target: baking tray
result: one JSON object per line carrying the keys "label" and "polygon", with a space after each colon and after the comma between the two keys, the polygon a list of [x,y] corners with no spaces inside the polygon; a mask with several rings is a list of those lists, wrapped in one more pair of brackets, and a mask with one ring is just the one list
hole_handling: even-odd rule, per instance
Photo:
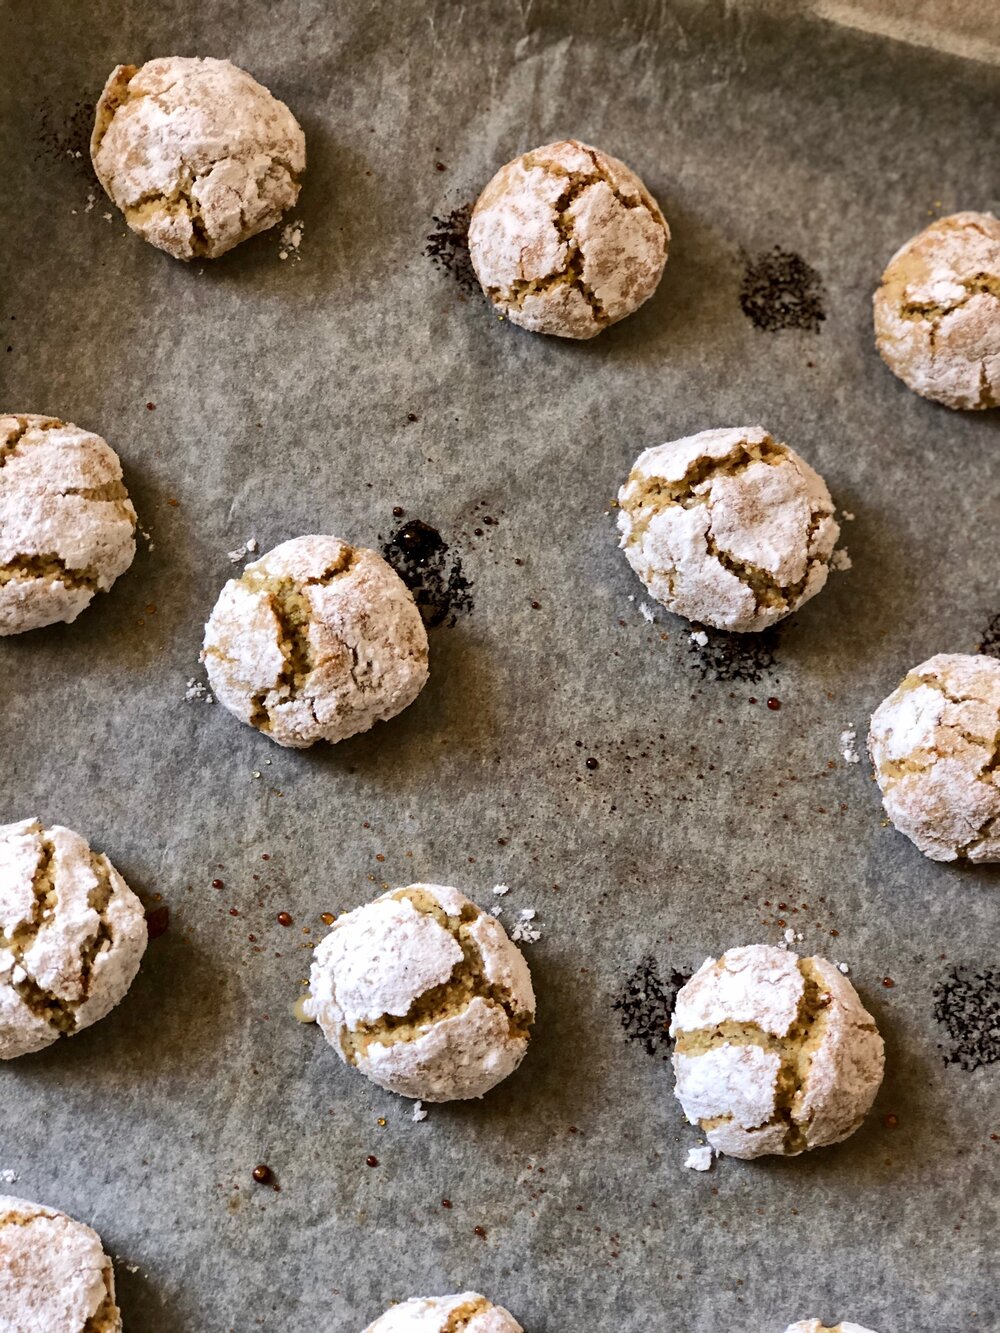
{"label": "baking tray", "polygon": [[[791,6],[636,4],[110,3],[8,0],[3,9],[3,407],[56,414],[102,433],[120,452],[145,533],[133,570],[75,623],[0,643],[3,818],[36,815],[83,831],[168,921],[121,1008],[86,1034],[0,1070],[4,1187],[94,1223],[114,1256],[126,1328],[154,1333],[279,1328],[358,1331],[396,1298],[475,1287],[508,1305],[531,1333],[776,1332],[797,1317],[852,1318],[883,1333],[996,1330],[997,873],[931,864],[885,823],[867,764],[845,762],[842,742],[914,662],[997,642],[998,413],[955,414],[909,394],[873,352],[869,298],[887,256],[932,217],[962,208],[998,208],[996,30],[981,6],[962,58]],[[431,1108],[427,1121],[341,1066],[316,1030],[291,1017],[322,920],[386,887],[421,879],[456,884],[484,904],[502,881],[507,915],[534,908],[540,940],[526,947],[540,998],[537,1034],[521,1071],[481,1103]],[[239,546],[317,531],[418,553],[432,616],[430,685],[401,718],[337,747],[286,753],[194,694],[202,626]],[[694,1135],[674,1099],[662,1028],[675,980],[731,944],[781,940],[786,927],[802,933],[800,948],[842,960],[887,1039],[887,1080],[866,1125],[845,1144],[792,1161],[718,1162],[707,1176],[683,1169]],[[660,609],[646,622],[643,591],[616,550],[612,498],[640,448],[711,426],[760,422],[820,468],[841,508],[852,568],[766,640],[691,642],[690,627]],[[85,155],[92,105],[113,64],[168,53],[230,56],[290,104],[306,129],[309,157],[297,249],[272,231],[211,264],[181,266],[132,236],[98,191]],[[675,237],[662,288],[639,314],[583,346],[532,336],[500,322],[467,282],[462,214],[497,166],[522,150],[568,134],[599,144],[635,166],[663,205]],[[258,1162],[272,1167],[278,1191],[250,1180]]]}

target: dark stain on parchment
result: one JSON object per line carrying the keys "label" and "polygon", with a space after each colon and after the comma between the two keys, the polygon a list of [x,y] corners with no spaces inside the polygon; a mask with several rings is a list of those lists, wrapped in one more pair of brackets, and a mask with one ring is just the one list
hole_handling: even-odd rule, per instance
{"label": "dark stain on parchment", "polygon": [[951,969],[934,989],[934,1017],[947,1031],[948,1041],[941,1046],[946,1064],[956,1064],[969,1072],[1000,1061],[1000,970],[986,969],[975,971],[970,968],[956,967]]}
{"label": "dark stain on parchment", "polygon": [[469,295],[479,294],[481,289],[471,262],[468,243],[468,233],[473,205],[465,204],[457,207],[444,215],[431,217],[435,228],[427,235],[424,253],[435,266],[454,279],[464,294]]}
{"label": "dark stain on parchment", "polygon": [[1000,659],[1000,612],[992,618],[983,632],[978,652]]}
{"label": "dark stain on parchment", "polygon": [[94,124],[95,106],[91,101],[79,100],[70,105],[45,100],[41,103],[38,110],[38,142],[44,155],[76,166],[90,175],[92,170],[90,159],[90,140]]}
{"label": "dark stain on parchment", "polygon": [[410,589],[426,626],[432,628],[444,624],[453,627],[459,615],[472,611],[471,582],[465,577],[460,556],[452,550],[436,528],[419,519],[411,519],[398,528],[382,546],[382,554]]}
{"label": "dark stain on parchment", "polygon": [[819,332],[821,323],[825,318],[825,288],[820,274],[798,255],[777,247],[746,261],[739,294],[740,305],[744,313],[758,329],[769,332],[793,329]]}
{"label": "dark stain on parchment", "polygon": [[662,1053],[662,1058],[667,1060],[670,1044],[668,1030],[678,991],[689,978],[682,973],[672,969],[667,982],[661,977],[656,961],[650,954],[638,962],[628,977],[618,998],[613,1002],[612,1007],[618,1014],[627,1040],[641,1045],[648,1055],[653,1056]]}
{"label": "dark stain on parchment", "polygon": [[771,671],[777,664],[776,652],[780,633],[780,626],[773,626],[761,632],[740,634],[706,628],[701,630],[707,637],[708,643],[702,646],[691,637],[688,648],[693,657],[693,665],[703,679],[711,678],[721,682],[736,682],[758,683],[765,672]]}

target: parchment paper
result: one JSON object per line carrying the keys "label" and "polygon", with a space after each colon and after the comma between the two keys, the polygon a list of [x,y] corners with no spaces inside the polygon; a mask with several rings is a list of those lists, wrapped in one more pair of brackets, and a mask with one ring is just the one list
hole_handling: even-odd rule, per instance
{"label": "parchment paper", "polygon": [[[872,348],[869,296],[890,253],[935,215],[996,207],[997,67],[846,28],[794,8],[683,3],[441,4],[8,1],[0,11],[4,236],[0,303],[4,409],[53,413],[100,432],[121,452],[146,539],[131,571],[74,624],[0,642],[2,819],[37,816],[81,830],[169,920],[124,1004],[93,1030],[0,1070],[0,1167],[17,1176],[5,1189],[61,1207],[98,1228],[113,1255],[129,1333],[266,1329],[358,1331],[395,1299],[474,1287],[509,1306],[530,1333],[778,1333],[794,1318],[853,1319],[882,1333],[996,1330],[997,874],[931,864],[885,822],[867,764],[844,761],[842,740],[913,665],[936,651],[976,651],[997,612],[998,414],[956,414],[916,398],[888,373]],[[401,718],[337,748],[290,754],[186,691],[231,548],[320,531],[379,547],[414,519],[440,534],[436,574],[470,584],[432,632],[431,684]],[[505,917],[534,908],[541,939],[526,947],[540,999],[537,1034],[522,1070],[482,1103],[431,1108],[426,1122],[340,1064],[319,1033],[290,1014],[327,914],[417,878],[458,885],[484,904],[506,882]],[[843,961],[887,1039],[888,1077],[868,1122],[848,1143],[794,1160],[683,1169],[697,1135],[681,1118],[661,1037],[673,975],[736,943],[781,940],[787,927],[804,935],[797,948]],[[648,603],[616,547],[611,500],[640,448],[711,426],[760,422],[819,467],[840,504],[852,566],[761,648],[692,644],[689,626]],[[128,233],[88,170],[89,109],[114,63],[173,53],[230,56],[290,104],[306,129],[309,157],[297,250],[272,231],[214,263],[183,267]],[[567,134],[598,144],[638,169],[667,213],[675,238],[662,289],[638,315],[582,346],[514,330],[462,286],[452,218],[510,156]],[[806,327],[761,329],[740,308],[746,270],[777,249],[810,269]],[[281,1191],[252,1183],[255,1164],[269,1164]]]}

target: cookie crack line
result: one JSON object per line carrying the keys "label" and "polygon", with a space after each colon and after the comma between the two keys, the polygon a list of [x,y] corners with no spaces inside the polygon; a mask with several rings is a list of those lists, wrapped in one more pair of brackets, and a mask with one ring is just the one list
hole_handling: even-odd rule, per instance
{"label": "cookie crack line", "polygon": [[19,451],[19,447],[26,434],[32,430],[46,431],[57,428],[62,424],[57,418],[43,418],[32,421],[28,415],[16,414],[10,414],[18,424],[15,434],[0,446],[0,468],[4,467],[10,457]]}
{"label": "cookie crack line", "polygon": [[442,1333],[460,1333],[468,1327],[469,1321],[477,1315],[488,1312],[490,1308],[490,1304],[484,1297],[464,1304],[451,1312],[442,1328]]}
{"label": "cookie crack line", "polygon": [[985,273],[980,273],[969,279],[957,279],[956,284],[964,288],[966,295],[960,299],[944,304],[937,302],[904,302],[900,307],[900,313],[905,320],[916,321],[926,320],[934,326],[943,318],[961,308],[977,295],[990,295],[1000,301],[1000,277]]}
{"label": "cookie crack line", "polygon": [[61,583],[68,588],[85,590],[95,593],[101,588],[98,573],[91,568],[71,569],[62,557],[55,552],[34,555],[16,555],[9,561],[0,566],[0,587],[12,582],[45,579]]}
{"label": "cookie crack line", "polygon": [[20,979],[11,981],[12,987],[31,1012],[62,1033],[72,1032],[75,1028],[75,1008],[37,982],[24,960],[25,952],[35,941],[45,921],[50,895],[55,899],[56,895],[53,873],[55,849],[51,841],[43,835],[41,839],[41,855],[32,875],[33,904],[30,922],[18,927],[9,937],[0,933],[0,946],[10,951],[15,961],[15,968],[24,974]]}

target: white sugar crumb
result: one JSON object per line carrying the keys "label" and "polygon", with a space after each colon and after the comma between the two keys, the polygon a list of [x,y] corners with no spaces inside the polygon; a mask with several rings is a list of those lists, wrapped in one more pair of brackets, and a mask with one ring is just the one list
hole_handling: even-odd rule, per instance
{"label": "white sugar crumb", "polygon": [[833,568],[841,572],[845,572],[851,569],[853,563],[847,552],[846,548],[838,548],[832,554],[830,563]]}
{"label": "white sugar crumb", "polygon": [[258,549],[258,541],[254,538],[249,538],[238,547],[227,552],[227,557],[231,563],[235,564],[240,562],[246,558],[248,554],[254,554]]}
{"label": "white sugar crumb", "polygon": [[686,1168],[701,1172],[706,1172],[711,1168],[713,1152],[709,1144],[688,1149],[684,1164]]}
{"label": "white sugar crumb", "polygon": [[428,1117],[428,1111],[424,1109],[422,1101],[417,1100],[414,1105],[412,1113],[412,1120],[415,1122],[422,1122]]}
{"label": "white sugar crumb", "polygon": [[834,964],[840,972],[845,975],[849,974],[850,969],[848,964],[842,962],[838,962]]}
{"label": "white sugar crumb", "polygon": [[493,894],[499,897],[507,894],[510,890],[508,884],[500,883],[493,886]]}
{"label": "white sugar crumb", "polygon": [[646,602],[642,602],[639,606],[640,613],[647,622],[651,624],[654,622],[654,613],[651,607]]}
{"label": "white sugar crumb", "polygon": [[851,512],[845,510],[841,510],[841,517],[846,521],[854,521],[855,517],[855,514]]}
{"label": "white sugar crumb", "polygon": [[704,631],[696,631],[691,634],[691,641],[702,648],[707,647],[708,643],[708,634]]}
{"label": "white sugar crumb", "polygon": [[291,258],[298,261],[301,257],[300,248],[303,236],[304,222],[293,220],[282,227],[279,239],[279,259],[285,261]]}
{"label": "white sugar crumb", "polygon": [[531,924],[536,916],[536,910],[528,908],[519,910],[518,919],[514,924],[510,933],[510,939],[517,943],[536,943],[540,937],[540,931]]}
{"label": "white sugar crumb", "polygon": [[845,728],[840,737],[841,753],[846,763],[855,764],[860,763],[860,755],[857,749],[857,731],[852,728]]}
{"label": "white sugar crumb", "polygon": [[11,1169],[0,1170],[0,1180],[5,1184],[14,1184],[19,1178],[18,1173]]}
{"label": "white sugar crumb", "polygon": [[186,683],[185,702],[204,702],[210,704],[215,702],[214,696],[203,682],[191,677]]}
{"label": "white sugar crumb", "polygon": [[789,928],[784,931],[784,939],[786,943],[790,944],[794,942],[796,937],[795,931],[793,929]]}
{"label": "white sugar crumb", "polygon": [[86,213],[90,213],[93,209],[96,202],[96,192],[92,189],[88,191],[86,205],[84,211]]}
{"label": "white sugar crumb", "polygon": [[110,212],[104,212],[101,217],[108,222],[111,222],[113,219],[113,214]]}

